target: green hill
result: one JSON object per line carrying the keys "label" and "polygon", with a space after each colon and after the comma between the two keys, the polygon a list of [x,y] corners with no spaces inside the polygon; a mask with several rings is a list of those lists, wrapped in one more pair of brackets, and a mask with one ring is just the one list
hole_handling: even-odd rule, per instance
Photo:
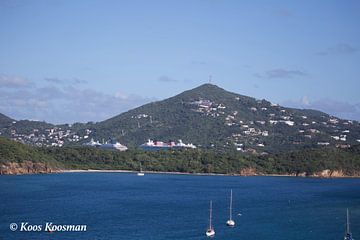
{"label": "green hill", "polygon": [[329,145],[350,145],[357,144],[360,137],[360,126],[358,122],[338,119],[322,112],[314,110],[306,110],[287,108],[276,105],[265,100],[261,100],[229,92],[212,84],[205,84],[201,86],[164,100],[147,104],[91,126],[92,133],[91,137],[98,140],[111,138],[115,138],[131,147],[135,147],[149,139],[155,139],[164,141],[181,139],[185,142],[191,142],[204,148],[227,149],[234,150],[237,146],[238,150],[264,152],[271,152]]}
{"label": "green hill", "polygon": [[5,128],[9,126],[14,120],[8,117],[3,114],[0,113],[0,129],[3,128]]}
{"label": "green hill", "polygon": [[147,104],[98,123],[53,125],[42,122],[29,121],[25,120],[9,123],[8,118],[0,119],[0,135],[22,142],[39,146],[55,146],[78,145],[87,142],[92,138],[101,142],[110,139],[116,139],[133,150],[149,139],[165,141],[182,139],[185,143],[192,143],[201,148],[218,150],[246,152],[257,154],[262,154],[327,146],[346,148],[360,143],[360,122],[340,119],[316,110],[285,108],[267,101],[253,98],[230,92],[211,84],[205,84],[198,87],[164,100]]}
{"label": "green hill", "polygon": [[33,147],[9,140],[3,137],[0,137],[0,174],[5,173],[15,174],[22,173],[41,173],[50,172],[63,167],[63,165],[58,163],[53,157],[43,152],[43,150],[38,148]]}

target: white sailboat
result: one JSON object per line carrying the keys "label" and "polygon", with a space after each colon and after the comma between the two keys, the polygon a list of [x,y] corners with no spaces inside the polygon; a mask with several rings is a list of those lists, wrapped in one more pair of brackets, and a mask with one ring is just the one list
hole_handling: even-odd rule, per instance
{"label": "white sailboat", "polygon": [[140,170],[137,174],[137,176],[144,176],[144,172],[142,171],[141,162],[140,164]]}
{"label": "white sailboat", "polygon": [[206,236],[208,237],[212,237],[215,236],[215,232],[213,227],[212,224],[212,201],[210,201],[209,219],[209,227],[206,232]]}
{"label": "white sailboat", "polygon": [[230,227],[234,227],[235,226],[235,222],[232,218],[232,188],[231,190],[230,200],[229,213],[229,219],[226,223],[226,225]]}
{"label": "white sailboat", "polygon": [[349,215],[349,211],[347,208],[347,218],[346,231],[345,233],[344,240],[353,240],[352,234],[350,230],[350,226]]}

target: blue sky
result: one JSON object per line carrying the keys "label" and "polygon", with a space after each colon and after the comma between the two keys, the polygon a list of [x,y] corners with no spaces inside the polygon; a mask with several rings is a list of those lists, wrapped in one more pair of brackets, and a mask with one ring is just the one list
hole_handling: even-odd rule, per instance
{"label": "blue sky", "polygon": [[95,1],[89,0],[67,1],[53,1],[30,0],[26,1],[0,0],[0,112],[16,119],[30,119],[43,120],[54,123],[100,121],[151,101],[164,99],[207,82],[211,74],[213,83],[230,91],[294,107],[319,109],[340,117],[360,120],[360,27],[360,2],[348,0],[328,1],[248,1],[212,0],[128,1]]}

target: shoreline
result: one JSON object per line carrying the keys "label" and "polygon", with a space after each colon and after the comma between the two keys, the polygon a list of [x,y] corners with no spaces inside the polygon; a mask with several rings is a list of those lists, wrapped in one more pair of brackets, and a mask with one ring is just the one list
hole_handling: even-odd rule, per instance
{"label": "shoreline", "polygon": [[[86,170],[82,169],[75,169],[73,170],[62,170],[58,172],[61,173],[107,173],[138,173],[138,171],[130,170],[115,170],[117,169],[111,170],[104,170],[90,169]],[[181,172],[176,172],[156,171],[142,171],[143,173],[148,174],[160,174],[179,175],[191,175],[210,176],[218,175],[221,176],[234,176],[230,174],[205,173],[201,173]],[[238,175],[236,176],[240,176],[242,175]]]}
{"label": "shoreline", "polygon": [[[330,179],[347,178],[360,178],[360,176],[322,176],[314,175],[306,176],[300,175],[296,176],[295,174],[259,174],[233,174],[211,173],[201,173],[181,172],[177,172],[155,171],[142,171],[146,174],[157,174],[178,175],[182,175],[205,176],[231,176],[244,177],[257,176],[262,177],[260,176],[269,177],[286,177],[309,178],[326,178]],[[138,173],[138,171],[130,170],[120,170],[112,169],[114,170],[92,169],[69,169],[67,170],[61,170],[53,173],[133,173]]]}
{"label": "shoreline", "polygon": [[[142,171],[146,174],[156,174],[177,175],[182,175],[205,176],[223,176],[246,177],[255,176],[259,177],[263,176],[264,177],[286,177],[309,178],[325,178],[329,179],[350,178],[360,178],[360,176],[356,175],[352,176],[340,174],[334,174],[334,175],[329,172],[331,170],[323,170],[322,172],[318,172],[311,175],[301,174],[295,175],[297,174],[267,174],[261,173],[254,171],[246,171],[239,173],[233,173],[229,174],[223,173],[207,173],[185,172],[180,172],[158,171]],[[135,170],[106,169],[52,169],[51,171],[29,172],[21,172],[4,174],[0,174],[0,175],[33,175],[52,174],[73,173],[132,173],[134,174],[139,172]]]}

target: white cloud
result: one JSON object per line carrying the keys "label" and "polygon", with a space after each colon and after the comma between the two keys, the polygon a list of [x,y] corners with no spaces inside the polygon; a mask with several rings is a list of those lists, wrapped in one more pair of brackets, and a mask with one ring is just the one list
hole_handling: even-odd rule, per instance
{"label": "white cloud", "polygon": [[344,43],[341,43],[334,46],[328,48],[317,53],[317,54],[322,56],[335,55],[335,56],[342,55],[347,55],[356,53],[358,50],[358,49],[348,44]]}
{"label": "white cloud", "polygon": [[294,14],[290,9],[284,8],[280,8],[282,9],[275,10],[275,14],[283,17],[293,17],[294,15]]}
{"label": "white cloud", "polygon": [[51,77],[52,78],[45,78],[44,80],[49,83],[63,85],[69,85],[84,84],[89,83],[85,80],[79,79],[78,78],[66,79],[55,78]]}
{"label": "white cloud", "polygon": [[16,119],[38,119],[53,123],[66,123],[95,121],[101,121],[148,102],[155,99],[150,99],[134,95],[129,95],[117,93],[112,95],[89,89],[80,89],[73,86],[47,86],[47,87],[27,89],[13,91],[9,89],[0,90],[0,112]]}
{"label": "white cloud", "polygon": [[353,104],[346,102],[336,100],[332,99],[321,99],[312,101],[306,96],[305,96],[298,100],[289,100],[282,102],[282,105],[290,107],[298,108],[311,109],[319,110],[331,115],[336,116],[340,118],[354,120],[360,120],[360,104]]}
{"label": "white cloud", "polygon": [[165,75],[161,76],[158,78],[158,81],[163,82],[177,82],[179,81],[175,79]]}
{"label": "white cloud", "polygon": [[261,78],[276,79],[287,79],[297,77],[301,77],[309,75],[305,72],[300,70],[296,70],[277,68],[277,69],[273,69],[266,71],[262,74],[256,74],[254,75]]}
{"label": "white cloud", "polygon": [[310,106],[310,102],[308,97],[307,96],[303,96],[301,100],[301,103],[305,106]]}
{"label": "white cloud", "polygon": [[3,75],[4,74],[0,75],[0,88],[21,88],[28,87],[31,85],[30,82],[26,79],[22,77],[19,76]]}

